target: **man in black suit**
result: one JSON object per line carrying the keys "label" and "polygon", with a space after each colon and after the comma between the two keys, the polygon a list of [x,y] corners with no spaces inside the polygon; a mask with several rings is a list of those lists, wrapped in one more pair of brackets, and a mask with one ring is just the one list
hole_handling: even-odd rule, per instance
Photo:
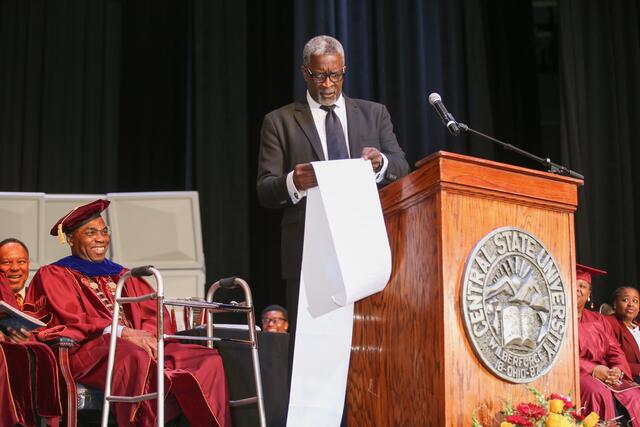
{"label": "man in black suit", "polygon": [[261,132],[261,142],[258,162],[257,191],[261,205],[270,208],[284,208],[282,223],[281,257],[282,275],[287,284],[287,306],[289,310],[289,330],[294,338],[297,311],[299,284],[304,233],[306,190],[317,185],[315,174],[310,162],[343,158],[363,158],[372,162],[377,182],[381,185],[391,182],[407,174],[409,167],[395,136],[389,114],[384,105],[364,100],[348,98],[341,93],[346,70],[344,51],[339,41],[329,36],[317,36],[308,41],[303,50],[303,63],[301,70],[308,89],[305,100],[292,103],[269,113],[265,116]]}

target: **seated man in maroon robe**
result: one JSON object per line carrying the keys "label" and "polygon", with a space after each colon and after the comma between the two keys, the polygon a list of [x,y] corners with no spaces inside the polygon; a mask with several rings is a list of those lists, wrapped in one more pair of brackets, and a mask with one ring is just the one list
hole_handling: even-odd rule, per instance
{"label": "seated man in maroon robe", "polygon": [[[56,361],[53,353],[46,345],[33,340],[30,333],[24,330],[18,331],[9,328],[6,335],[0,331],[0,426],[13,426],[19,424],[27,427],[36,426],[36,413],[56,424],[61,413],[61,408],[58,391],[57,372]],[[5,277],[4,272],[0,271],[0,299],[18,310],[17,302],[10,286],[10,281]],[[32,391],[32,372],[30,366],[30,349],[35,361],[37,375],[35,379],[35,401]],[[37,411],[34,409],[33,402],[35,402]]]}
{"label": "seated man in maroon robe", "polygon": [[4,272],[7,279],[17,301],[18,306],[21,310],[26,292],[26,283],[29,276],[29,272],[30,262],[28,248],[22,241],[14,238],[8,238],[0,241],[0,271]]}
{"label": "seated man in maroon robe", "polygon": [[631,372],[625,356],[613,334],[611,326],[604,316],[584,308],[591,294],[592,276],[606,274],[606,272],[577,264],[576,268],[579,353],[581,401],[586,413],[593,411],[599,414],[601,419],[608,420],[616,418],[614,398],[626,409],[631,418],[631,426],[640,427],[640,389],[632,389],[618,393],[614,393],[604,384],[617,385],[622,379],[631,380]]}
{"label": "seated man in maroon robe", "polygon": [[[38,338],[45,341],[59,337],[69,337],[78,344],[70,352],[70,368],[77,383],[104,390],[110,333],[117,333],[118,339],[112,386],[112,394],[130,396],[154,392],[156,388],[156,302],[152,301],[123,305],[117,331],[111,331],[115,288],[118,280],[127,270],[106,258],[111,234],[100,214],[111,202],[104,200],[97,201],[78,207],[62,218],[52,228],[51,233],[68,242],[72,255],[39,269],[28,290],[26,301],[35,305],[38,317],[46,320],[48,328],[38,334]],[[228,390],[221,358],[217,350],[198,345],[183,344],[168,340],[165,344],[165,417],[169,421],[181,412],[192,426],[230,426],[231,421],[228,403]],[[152,400],[136,404],[116,403],[112,405],[119,425],[151,426],[156,424],[156,402]],[[152,288],[144,279],[131,277],[124,285],[123,296],[137,296],[153,292]],[[170,331],[170,316],[165,314],[165,330]]]}
{"label": "seated man in maroon robe", "polygon": [[635,320],[638,316],[640,305],[640,294],[636,288],[629,286],[623,286],[615,290],[613,298],[613,304],[614,314],[606,317],[612,327],[614,334],[624,353],[631,369],[631,372],[637,382],[640,381],[640,327]]}

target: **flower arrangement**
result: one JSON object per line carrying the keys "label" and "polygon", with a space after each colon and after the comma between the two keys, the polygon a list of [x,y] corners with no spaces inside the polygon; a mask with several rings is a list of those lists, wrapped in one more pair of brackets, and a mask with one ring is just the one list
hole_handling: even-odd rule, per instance
{"label": "flower arrangement", "polygon": [[[598,414],[594,412],[584,416],[575,408],[574,404],[569,397],[554,393],[546,397],[534,388],[527,388],[535,397],[536,402],[521,403],[513,407],[510,402],[507,402],[505,410],[501,412],[501,422],[500,427],[588,427],[602,426]],[[473,418],[473,427],[483,427],[478,421],[474,410]]]}

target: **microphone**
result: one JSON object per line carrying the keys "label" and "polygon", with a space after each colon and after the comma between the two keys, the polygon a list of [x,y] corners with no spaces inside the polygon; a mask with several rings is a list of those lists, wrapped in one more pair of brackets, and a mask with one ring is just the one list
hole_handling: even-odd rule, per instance
{"label": "microphone", "polygon": [[458,136],[460,129],[457,123],[454,118],[447,110],[443,104],[441,98],[439,94],[434,92],[430,94],[428,98],[429,102],[434,108],[441,119],[449,131],[453,136]]}
{"label": "microphone", "polygon": [[462,123],[458,123],[445,107],[439,94],[434,92],[430,94],[428,98],[429,102],[435,109],[442,121],[453,136],[457,136],[461,130],[476,135],[493,142],[505,149],[514,152],[546,166],[549,172],[583,180],[584,176],[576,172],[571,170],[564,166],[553,162],[548,158],[544,159],[524,150],[473,129]]}

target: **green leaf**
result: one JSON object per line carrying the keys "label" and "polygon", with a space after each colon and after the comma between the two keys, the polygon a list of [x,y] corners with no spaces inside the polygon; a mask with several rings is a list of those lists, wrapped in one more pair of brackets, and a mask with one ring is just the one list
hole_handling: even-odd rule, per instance
{"label": "green leaf", "polygon": [[505,410],[505,414],[508,416],[513,415],[513,407],[510,399],[506,401]]}
{"label": "green leaf", "polygon": [[476,411],[474,410],[472,414],[472,427],[483,427],[479,422],[476,415]]}
{"label": "green leaf", "polygon": [[527,387],[527,390],[531,392],[535,397],[538,404],[542,406],[547,407],[547,401],[544,395],[534,387]]}

